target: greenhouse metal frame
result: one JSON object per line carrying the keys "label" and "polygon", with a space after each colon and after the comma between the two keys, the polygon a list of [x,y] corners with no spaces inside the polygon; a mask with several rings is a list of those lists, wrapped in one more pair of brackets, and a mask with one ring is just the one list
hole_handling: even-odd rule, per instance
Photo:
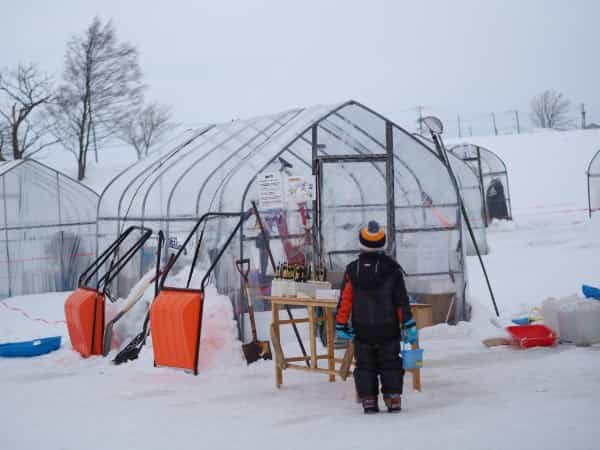
{"label": "greenhouse metal frame", "polygon": [[597,156],[600,154],[600,150],[598,150],[591,159],[586,171],[587,179],[588,201],[588,214],[591,219],[593,212],[598,210],[600,207],[600,158]]}
{"label": "greenhouse metal frame", "polygon": [[[468,319],[470,313],[464,297],[466,284],[464,262],[462,226],[457,189],[439,155],[393,122],[358,102],[348,101],[341,104],[294,109],[273,115],[229,122],[186,131],[174,148],[161,150],[145,160],[130,166],[115,177],[102,192],[98,206],[98,246],[113,239],[125,225],[134,223],[165,231],[169,245],[175,249],[201,215],[209,211],[247,212],[253,201],[258,201],[260,211],[272,229],[277,223],[277,230],[270,233],[270,244],[277,259],[286,259],[288,248],[303,248],[310,263],[338,273],[358,254],[358,229],[370,219],[377,219],[394,233],[388,233],[387,252],[398,258],[406,273],[407,285],[410,292],[454,292],[456,299],[452,321]],[[261,265],[257,256],[257,225],[240,229],[236,250],[229,248],[230,257],[216,276],[217,286],[224,290],[239,290],[240,278],[232,268],[234,259],[250,256],[255,268]],[[312,198],[304,198],[303,202],[288,198],[289,190],[274,207],[258,194],[266,178],[280,179],[285,190],[293,177],[313,181]],[[204,238],[208,248],[215,248],[227,230],[226,222],[220,219],[213,222]],[[125,286],[129,287],[145,268],[142,262],[133,268]],[[244,309],[239,301],[234,301],[236,318],[240,319]],[[309,221],[301,224],[300,213],[308,215]]]}
{"label": "greenhouse metal frame", "polygon": [[505,188],[506,192],[505,196],[507,215],[507,220],[512,220],[512,209],[508,173],[505,162],[494,152],[484,147],[468,143],[462,143],[452,147],[448,151],[460,158],[471,167],[481,181],[482,187],[482,197],[485,211],[484,218],[486,228],[489,224],[490,218],[487,194],[490,187],[493,183],[498,182]]}
{"label": "greenhouse metal frame", "polygon": [[0,298],[12,296],[45,292],[70,290],[76,287],[78,274],[86,267],[96,252],[96,212],[99,196],[89,188],[64,174],[31,158],[0,163]]}

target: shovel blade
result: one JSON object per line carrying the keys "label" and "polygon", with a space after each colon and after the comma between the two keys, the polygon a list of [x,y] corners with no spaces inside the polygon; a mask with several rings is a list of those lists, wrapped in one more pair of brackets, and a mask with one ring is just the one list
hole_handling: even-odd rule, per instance
{"label": "shovel blade", "polygon": [[270,360],[272,359],[272,355],[269,342],[267,341],[254,341],[247,344],[243,344],[242,348],[247,364],[251,364],[259,359]]}

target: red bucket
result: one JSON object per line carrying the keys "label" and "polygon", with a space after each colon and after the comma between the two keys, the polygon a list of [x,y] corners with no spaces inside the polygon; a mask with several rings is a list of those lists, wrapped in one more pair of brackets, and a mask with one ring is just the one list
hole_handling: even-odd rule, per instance
{"label": "red bucket", "polygon": [[556,344],[557,338],[556,334],[549,328],[544,325],[538,324],[534,324],[532,325],[509,326],[505,328],[511,336],[514,345],[518,347],[525,348],[540,346],[552,346]]}

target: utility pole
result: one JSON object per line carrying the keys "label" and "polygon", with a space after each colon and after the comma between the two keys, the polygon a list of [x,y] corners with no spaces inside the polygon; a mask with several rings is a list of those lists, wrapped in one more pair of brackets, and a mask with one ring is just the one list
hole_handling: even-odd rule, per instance
{"label": "utility pole", "polygon": [[418,111],[419,117],[418,122],[419,120],[419,134],[422,135],[424,134],[423,129],[423,121],[422,123],[423,115],[423,111],[424,107],[422,106],[417,106],[416,109]]}
{"label": "utility pole", "polygon": [[585,106],[583,102],[581,105],[581,128],[584,129],[586,128],[586,115]]}
{"label": "utility pole", "polygon": [[521,133],[519,117],[519,111],[517,110],[514,111],[515,115],[516,123],[517,133],[519,134]]}
{"label": "utility pole", "polygon": [[457,115],[458,131],[458,137],[461,138],[462,136],[461,124],[461,120],[460,115]]}
{"label": "utility pole", "polygon": [[498,135],[498,131],[496,121],[495,113],[493,112],[491,113],[493,126],[495,135]]}

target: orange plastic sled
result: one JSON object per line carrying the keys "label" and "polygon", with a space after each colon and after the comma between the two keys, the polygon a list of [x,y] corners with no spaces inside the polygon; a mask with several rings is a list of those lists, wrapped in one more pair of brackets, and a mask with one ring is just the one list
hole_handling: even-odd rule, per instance
{"label": "orange plastic sled", "polygon": [[104,305],[105,299],[104,295],[91,288],[80,287],[71,294],[65,302],[65,313],[68,331],[72,346],[77,351],[84,357],[102,354],[102,348],[104,325]]}
{"label": "orange plastic sled", "polygon": [[155,362],[155,366],[166,366],[190,370],[197,373],[199,343],[201,332],[201,325],[203,302],[203,293],[198,290],[181,290],[173,288],[164,288],[153,302],[150,315],[152,340]]}

